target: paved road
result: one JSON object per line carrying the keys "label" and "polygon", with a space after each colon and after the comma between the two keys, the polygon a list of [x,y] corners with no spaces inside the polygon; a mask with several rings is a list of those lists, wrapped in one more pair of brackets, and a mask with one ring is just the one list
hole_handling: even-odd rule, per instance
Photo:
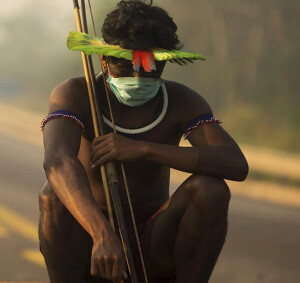
{"label": "paved road", "polygon": [[[251,283],[255,282],[290,283],[299,282],[300,278],[299,264],[300,260],[300,224],[299,209],[287,208],[233,196],[230,208],[229,231],[225,246],[216,267],[210,282],[215,283]],[[44,174],[42,170],[42,149],[36,146],[5,135],[0,133],[0,277],[0,281],[12,280],[37,281],[49,281],[37,249],[36,225],[38,218],[38,193],[44,181]]]}

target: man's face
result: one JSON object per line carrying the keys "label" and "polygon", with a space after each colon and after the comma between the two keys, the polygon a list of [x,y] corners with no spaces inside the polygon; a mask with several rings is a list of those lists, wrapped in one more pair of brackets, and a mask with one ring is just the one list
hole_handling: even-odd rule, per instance
{"label": "man's face", "polygon": [[114,77],[143,77],[160,78],[163,71],[165,65],[165,61],[155,61],[157,70],[155,71],[149,72],[145,72],[142,66],[140,67],[140,71],[136,73],[133,69],[133,66],[131,61],[126,59],[111,57],[103,57],[103,60],[106,60],[106,64],[110,65],[109,66],[110,74]]}

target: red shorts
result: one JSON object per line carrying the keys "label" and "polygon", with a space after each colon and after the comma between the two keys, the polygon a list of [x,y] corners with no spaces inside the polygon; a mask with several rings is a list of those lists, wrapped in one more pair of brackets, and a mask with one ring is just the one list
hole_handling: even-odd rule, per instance
{"label": "red shorts", "polygon": [[[176,280],[176,272],[170,274],[164,275],[157,274],[154,270],[151,270],[150,265],[150,261],[149,257],[150,253],[150,248],[151,232],[157,216],[164,206],[165,202],[161,202],[137,207],[133,208],[142,251],[146,269],[148,280],[149,282],[158,283],[162,282],[167,283],[174,283]],[[135,237],[134,229],[131,221],[125,221],[126,223],[127,232],[133,256],[136,271],[139,282],[144,282],[143,268],[142,267],[137,244]],[[126,219],[131,219],[130,214],[129,208],[123,208],[123,212]],[[106,207],[99,207],[106,215],[107,211]]]}

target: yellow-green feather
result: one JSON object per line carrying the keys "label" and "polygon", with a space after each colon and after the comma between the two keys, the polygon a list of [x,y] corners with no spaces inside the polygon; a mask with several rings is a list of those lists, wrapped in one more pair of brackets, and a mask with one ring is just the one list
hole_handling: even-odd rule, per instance
{"label": "yellow-green feather", "polygon": [[205,57],[200,54],[195,53],[191,53],[177,50],[173,50],[157,49],[152,49],[153,52],[156,60],[161,61],[167,60],[182,59],[186,59],[187,61],[194,60],[205,60]]}
{"label": "yellow-green feather", "polygon": [[115,45],[109,45],[104,43],[103,39],[95,36],[80,32],[72,31],[69,35],[67,41],[67,45],[70,50],[81,51],[88,55],[96,54],[101,55],[111,56],[119,58],[123,58],[128,60],[132,60],[132,50],[124,49],[119,46]]}

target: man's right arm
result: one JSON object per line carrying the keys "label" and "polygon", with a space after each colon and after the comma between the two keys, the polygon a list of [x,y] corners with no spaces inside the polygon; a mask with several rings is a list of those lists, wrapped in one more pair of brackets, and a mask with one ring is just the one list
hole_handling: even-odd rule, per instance
{"label": "man's right arm", "polygon": [[[94,241],[93,253],[95,254],[95,263],[98,257],[111,257],[118,258],[118,268],[123,269],[115,271],[117,277],[121,276],[124,269],[124,258],[121,246],[117,238],[110,225],[97,204],[93,196],[84,167],[78,158],[81,138],[81,128],[72,121],[64,119],[52,119],[46,124],[44,130],[44,145],[45,149],[44,168],[49,183],[57,196],[65,206],[81,225],[90,235]],[[75,113],[80,117],[85,116],[82,109],[83,105],[80,101],[80,95],[78,86],[75,82],[67,81],[54,89],[50,97],[49,108],[49,113],[59,110],[67,110]],[[105,275],[105,271],[100,270],[101,263],[96,263],[93,273],[96,273],[99,269],[101,276]],[[108,274],[108,278],[114,275]]]}

